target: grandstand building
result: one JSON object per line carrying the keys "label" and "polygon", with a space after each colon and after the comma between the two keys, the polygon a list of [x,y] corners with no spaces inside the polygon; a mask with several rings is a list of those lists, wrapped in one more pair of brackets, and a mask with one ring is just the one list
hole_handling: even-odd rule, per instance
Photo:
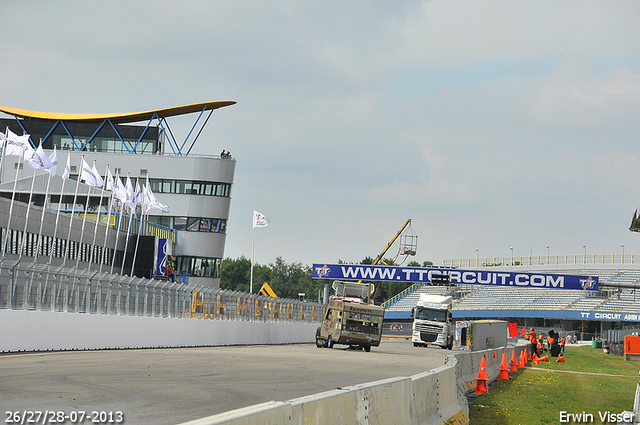
{"label": "grandstand building", "polygon": [[490,269],[497,270],[557,274],[599,277],[599,291],[534,288],[520,288],[497,286],[462,284],[443,286],[416,284],[386,303],[385,320],[409,320],[411,310],[415,305],[421,293],[454,295],[453,315],[455,320],[487,319],[506,319],[517,320],[519,324],[528,327],[552,327],[547,323],[561,323],[560,328],[565,331],[580,330],[585,323],[594,322],[599,333],[616,327],[623,328],[640,326],[640,269],[634,264],[577,264],[573,265],[517,266]]}
{"label": "grandstand building", "polygon": [[[129,229],[121,229],[119,236],[115,231],[105,237],[104,226],[115,224],[114,218],[107,224],[110,201],[99,189],[77,184],[83,158],[89,165],[95,160],[96,168],[104,178],[108,166],[113,175],[119,175],[124,185],[128,176],[142,186],[149,177],[149,185],[159,201],[170,208],[169,212],[150,210],[150,226],[144,231],[148,237],[170,239],[170,253],[176,272],[190,283],[214,288],[219,286],[221,262],[223,258],[236,160],[213,152],[203,155],[192,152],[204,126],[214,111],[223,107],[233,105],[235,101],[218,101],[129,114],[77,114],[45,113],[0,106],[0,111],[10,117],[0,119],[0,125],[18,135],[29,134],[32,146],[36,148],[41,141],[48,156],[57,148],[58,174],[48,182],[47,173],[36,173],[16,156],[5,156],[0,173],[0,184],[2,241],[8,235],[8,247],[4,258],[21,257],[32,262],[37,246],[40,250],[38,262],[47,262],[52,249],[55,264],[63,264],[64,248],[70,223],[68,212],[80,213],[72,222],[71,242],[66,263],[97,270],[101,260],[109,270],[113,257],[116,263],[114,272],[130,274],[132,255],[137,243],[132,234],[140,223],[134,220]],[[187,114],[198,114],[189,136],[182,142],[175,139],[168,124],[167,118]],[[25,214],[30,199],[33,213],[29,216],[28,231],[24,232],[24,217],[8,220],[11,197],[15,199],[14,213]],[[59,178],[69,155],[72,175],[66,181]],[[147,267],[134,273],[138,276],[152,277],[155,273]],[[63,212],[57,232],[54,219],[58,210]],[[149,248],[147,239],[145,252],[139,251],[140,256],[156,255]],[[44,243],[40,247],[36,243],[41,228]],[[105,255],[91,254],[92,244],[94,252],[102,253],[101,248],[106,245]],[[26,246],[26,250],[17,251],[17,246]],[[82,223],[86,212],[88,224]],[[44,217],[43,226],[39,225],[40,217]],[[98,217],[103,224],[95,224]],[[111,213],[116,217],[118,210]]]}

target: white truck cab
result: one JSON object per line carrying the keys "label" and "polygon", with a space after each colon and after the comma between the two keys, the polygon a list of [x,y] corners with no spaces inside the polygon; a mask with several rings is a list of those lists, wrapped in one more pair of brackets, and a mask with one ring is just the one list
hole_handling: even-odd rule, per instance
{"label": "white truck cab", "polygon": [[412,341],[415,347],[422,346],[435,345],[443,348],[452,349],[455,333],[455,324],[452,318],[452,306],[453,296],[424,294],[420,294],[416,307],[411,310],[411,317],[413,318],[412,333]]}

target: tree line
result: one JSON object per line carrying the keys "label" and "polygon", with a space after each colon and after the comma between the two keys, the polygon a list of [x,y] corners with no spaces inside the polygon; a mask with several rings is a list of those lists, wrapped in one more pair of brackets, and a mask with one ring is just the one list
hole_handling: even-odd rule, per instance
{"label": "tree line", "polygon": [[[307,301],[317,301],[322,295],[324,281],[319,279],[312,279],[312,267],[298,262],[288,263],[281,257],[277,257],[274,263],[267,265],[253,264],[253,292],[257,293],[264,282],[268,283],[278,297],[297,299],[301,293]],[[249,292],[250,286],[251,260],[242,256],[236,259],[228,258],[222,260],[220,288],[244,292]],[[411,286],[413,283],[399,282],[374,282],[376,286],[375,303],[380,304],[396,295]],[[434,264],[427,260],[422,264],[412,261],[407,264],[408,267],[427,267]],[[373,258],[365,257],[359,264],[365,265],[373,263]],[[390,266],[397,265],[390,259],[383,259],[380,263]],[[338,264],[346,264],[346,263],[338,259]]]}

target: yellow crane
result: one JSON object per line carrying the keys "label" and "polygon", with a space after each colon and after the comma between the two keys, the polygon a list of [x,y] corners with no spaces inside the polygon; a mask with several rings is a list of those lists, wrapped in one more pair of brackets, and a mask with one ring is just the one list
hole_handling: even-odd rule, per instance
{"label": "yellow crane", "polygon": [[[411,234],[406,235],[402,242],[399,250],[398,255],[416,255],[417,245],[417,235],[411,230]],[[408,219],[405,223],[393,238],[387,245],[384,249],[376,258],[371,265],[377,265],[381,261],[383,257],[389,249],[394,243],[403,233],[408,225],[410,230],[411,228],[410,225],[412,220]],[[380,283],[378,283],[372,298],[375,299]],[[362,284],[362,279],[358,281]]]}

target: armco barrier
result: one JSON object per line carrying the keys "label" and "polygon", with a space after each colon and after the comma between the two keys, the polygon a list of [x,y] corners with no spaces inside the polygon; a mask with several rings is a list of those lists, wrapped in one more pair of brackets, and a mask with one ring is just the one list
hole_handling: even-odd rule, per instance
{"label": "armco barrier", "polygon": [[490,383],[498,378],[502,353],[506,353],[509,359],[514,349],[517,356],[528,347],[524,344],[476,352],[459,352],[448,356],[444,366],[410,377],[399,377],[346,387],[282,402],[265,403],[188,422],[181,425],[238,425],[253,424],[298,425],[369,424],[420,425],[455,424],[463,425],[469,423],[469,411],[466,395],[474,390],[481,359],[486,358],[487,375]]}

